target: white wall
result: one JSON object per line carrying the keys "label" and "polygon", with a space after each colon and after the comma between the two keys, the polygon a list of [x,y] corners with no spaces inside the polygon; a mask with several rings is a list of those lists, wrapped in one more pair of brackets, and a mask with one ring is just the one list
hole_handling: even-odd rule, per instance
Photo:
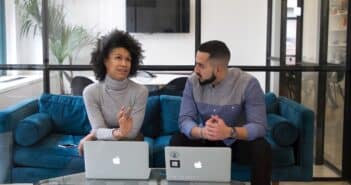
{"label": "white wall", "polygon": [[[194,62],[195,40],[195,0],[190,0],[190,33],[132,33],[141,44],[145,52],[144,65],[192,65]],[[95,0],[85,0],[83,4],[80,0],[72,0],[70,1],[64,1],[68,19],[71,23],[81,25],[91,30],[96,34],[99,33],[102,35],[115,28],[126,30],[126,0],[104,0],[103,3]],[[90,51],[88,51],[74,63],[87,64],[89,61]]]}
{"label": "white wall", "polygon": [[219,1],[207,0],[203,0],[202,3],[201,34],[202,42],[214,39],[224,41],[231,50],[232,58],[230,62],[231,65],[265,65],[266,51],[267,7],[267,2],[260,0],[225,0]]}
{"label": "white wall", "polygon": [[[55,2],[60,3],[64,3],[64,8],[66,15],[66,20],[68,24],[75,25],[79,25],[85,27],[92,36],[96,38],[99,36],[103,35],[116,28],[124,31],[126,26],[125,22],[126,4],[125,0],[106,0],[102,1],[90,0],[84,0],[84,4],[81,0],[69,0],[61,1],[63,0]],[[73,60],[73,64],[85,65],[89,64],[90,60],[90,56],[92,49],[96,46],[92,45],[83,48],[75,55]]]}
{"label": "white wall", "polygon": [[122,29],[120,30],[125,30],[126,24],[125,25],[126,4],[126,0],[105,0],[101,1],[91,0],[84,0],[84,4],[81,0],[67,0],[63,1],[68,23],[75,25],[81,25],[87,29],[92,31],[92,32],[104,34],[115,28]]}
{"label": "white wall", "polygon": [[[201,38],[202,42],[210,40],[222,40],[227,44],[231,51],[231,58],[230,65],[265,65],[266,53],[267,14],[267,1],[257,0],[223,0],[219,1],[209,0],[202,0],[201,3]],[[265,78],[264,73],[257,73],[253,74],[259,79],[262,88],[265,88]]]}

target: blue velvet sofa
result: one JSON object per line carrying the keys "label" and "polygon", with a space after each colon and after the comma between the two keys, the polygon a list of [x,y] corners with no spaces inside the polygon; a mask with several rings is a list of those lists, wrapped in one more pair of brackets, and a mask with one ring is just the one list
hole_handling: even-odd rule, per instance
{"label": "blue velvet sofa", "polygon": [[[40,98],[28,100],[0,111],[0,182],[34,182],[41,179],[84,171],[84,160],[78,154],[76,148],[61,148],[59,144],[78,144],[81,138],[91,130],[82,98],[78,96],[70,96],[43,94]],[[283,97],[277,97],[271,93],[265,94],[269,131],[266,138],[271,144],[273,151],[273,180],[278,181],[282,180],[307,181],[312,180],[313,152],[313,112],[300,104]],[[150,147],[150,167],[164,167],[164,147],[168,145],[172,134],[180,131],[177,122],[181,98],[177,96],[159,95],[161,96],[149,96],[142,131]],[[248,181],[250,177],[249,167],[232,164],[232,178],[237,180]]]}

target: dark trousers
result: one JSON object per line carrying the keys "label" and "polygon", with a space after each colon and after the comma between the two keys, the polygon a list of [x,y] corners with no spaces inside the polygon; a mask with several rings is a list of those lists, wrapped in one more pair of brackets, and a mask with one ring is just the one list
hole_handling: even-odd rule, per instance
{"label": "dark trousers", "polygon": [[270,144],[263,138],[259,138],[255,140],[251,141],[238,140],[234,142],[231,146],[227,146],[221,141],[195,140],[191,140],[187,138],[184,134],[179,133],[172,136],[170,143],[171,146],[188,146],[211,147],[231,147],[232,151],[232,160],[239,164],[246,165],[250,165],[251,175],[251,185],[270,185],[271,178],[272,164],[272,156]]}

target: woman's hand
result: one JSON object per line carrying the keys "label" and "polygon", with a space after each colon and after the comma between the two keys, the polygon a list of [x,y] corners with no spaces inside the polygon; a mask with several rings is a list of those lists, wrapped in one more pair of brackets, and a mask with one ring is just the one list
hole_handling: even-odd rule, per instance
{"label": "woman's hand", "polygon": [[121,111],[119,112],[117,117],[118,119],[119,127],[117,135],[119,135],[120,138],[123,138],[127,136],[131,131],[133,127],[133,121],[131,115],[130,117],[131,112],[131,108],[128,108],[122,107]]}
{"label": "woman's hand", "polygon": [[82,139],[81,139],[79,144],[78,147],[78,151],[80,156],[83,156],[84,154],[84,143],[85,141],[89,141],[96,140],[96,138],[94,134],[92,133],[89,134]]}

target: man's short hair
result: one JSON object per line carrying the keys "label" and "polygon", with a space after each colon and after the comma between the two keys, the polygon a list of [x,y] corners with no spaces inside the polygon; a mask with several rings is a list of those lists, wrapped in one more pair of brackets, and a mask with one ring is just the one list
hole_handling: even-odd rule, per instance
{"label": "man's short hair", "polygon": [[228,63],[230,59],[230,51],[229,49],[224,42],[217,40],[212,40],[201,44],[198,50],[199,51],[209,53],[210,56],[208,57],[211,59],[220,59],[224,60]]}

